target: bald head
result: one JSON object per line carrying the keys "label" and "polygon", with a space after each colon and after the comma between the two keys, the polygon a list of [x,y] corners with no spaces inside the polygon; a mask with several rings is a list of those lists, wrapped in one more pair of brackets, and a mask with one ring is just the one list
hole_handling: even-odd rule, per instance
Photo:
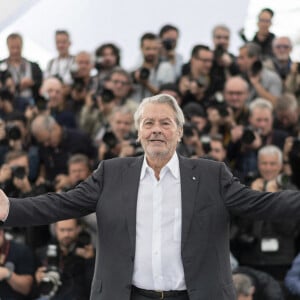
{"label": "bald head", "polygon": [[224,91],[224,98],[227,104],[234,109],[239,110],[243,109],[248,98],[249,94],[249,87],[247,82],[242,78],[238,76],[236,76],[228,79],[225,84]]}
{"label": "bald head", "polygon": [[60,80],[54,77],[52,77],[44,80],[43,82],[39,93],[49,100],[48,102],[48,106],[49,108],[54,107],[61,105],[64,99],[63,94],[63,85]]}
{"label": "bald head", "polygon": [[38,115],[33,121],[31,124],[31,132],[39,143],[43,144],[46,147],[56,147],[59,145],[62,135],[62,129],[61,127],[52,116],[45,114],[41,114],[43,115]]}

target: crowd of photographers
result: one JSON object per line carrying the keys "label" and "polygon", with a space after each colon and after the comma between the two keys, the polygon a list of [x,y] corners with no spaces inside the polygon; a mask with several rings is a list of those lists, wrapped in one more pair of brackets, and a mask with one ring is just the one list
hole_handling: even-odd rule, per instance
{"label": "crowd of photographers", "polygon": [[[241,30],[241,45],[236,56],[229,52],[230,30],[226,25],[216,25],[212,31],[213,48],[200,44],[193,46],[189,62],[184,62],[176,47],[179,36],[179,29],[169,24],[162,27],[158,34],[150,32],[144,33],[140,39],[141,56],[137,60],[137,66],[132,71],[121,68],[121,51],[114,43],[101,44],[93,54],[83,50],[75,55],[70,54],[71,37],[66,30],[55,31],[55,41],[58,55],[49,62],[45,70],[22,56],[23,37],[17,33],[10,34],[7,39],[9,56],[0,62],[0,186],[9,196],[18,197],[31,196],[53,191],[64,191],[70,189],[87,177],[100,161],[109,158],[141,155],[144,151],[136,140],[133,115],[140,101],[145,97],[161,93],[173,95],[183,110],[186,120],[182,140],[178,146],[178,153],[195,159],[204,158],[225,162],[236,176],[245,184],[256,190],[273,192],[283,189],[300,189],[300,138],[299,115],[300,93],[300,63],[292,61],[290,54],[292,50],[291,40],[286,36],[277,37],[270,30],[274,11],[267,8],[258,13],[257,32],[250,42]],[[80,220],[65,220],[52,225],[27,228],[10,228],[0,229],[0,299],[88,299],[95,258],[95,243],[97,236],[95,215],[90,215]],[[300,224],[290,221],[258,221],[237,218],[232,220],[231,231],[231,252],[234,260],[233,277],[239,299],[300,299],[300,270],[298,254],[300,250]]]}

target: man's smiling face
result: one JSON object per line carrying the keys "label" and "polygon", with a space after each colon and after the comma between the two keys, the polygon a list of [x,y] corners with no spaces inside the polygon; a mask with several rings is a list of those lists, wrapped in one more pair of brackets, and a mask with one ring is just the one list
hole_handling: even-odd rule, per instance
{"label": "man's smiling face", "polygon": [[172,156],[176,149],[178,143],[181,137],[182,130],[178,126],[176,122],[175,113],[171,106],[167,104],[159,103],[148,103],[144,108],[142,115],[140,124],[138,132],[138,137],[144,149],[147,159],[154,162],[156,158],[168,162]]}

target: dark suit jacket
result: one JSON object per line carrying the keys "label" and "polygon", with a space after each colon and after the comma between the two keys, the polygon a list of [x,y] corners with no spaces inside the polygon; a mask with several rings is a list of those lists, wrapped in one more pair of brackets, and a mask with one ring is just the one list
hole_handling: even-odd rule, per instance
{"label": "dark suit jacket", "polygon": [[[230,214],[242,214],[249,217],[272,219],[278,219],[282,217],[292,218],[300,218],[300,193],[293,191],[285,191],[277,193],[263,193],[251,190],[239,183],[222,163],[201,159],[195,160],[179,157],[182,195],[182,259],[184,268],[185,278],[190,300],[235,300],[229,258],[229,224]],[[90,177],[76,188],[66,193],[50,194],[24,200],[16,199],[10,199],[10,212],[5,224],[10,226],[39,225],[63,219],[80,217],[96,211],[98,224],[99,238],[94,276],[91,294],[91,300],[129,300],[130,298],[135,251],[136,207],[140,175],[143,157],[136,158],[121,158],[103,161]]]}

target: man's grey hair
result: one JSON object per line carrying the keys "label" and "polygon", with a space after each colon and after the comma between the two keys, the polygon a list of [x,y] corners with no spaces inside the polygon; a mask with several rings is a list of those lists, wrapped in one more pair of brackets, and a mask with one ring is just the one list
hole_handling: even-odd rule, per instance
{"label": "man's grey hair", "polygon": [[183,128],[184,122],[185,122],[183,113],[177,102],[175,98],[167,94],[160,94],[155,96],[144,98],[142,102],[141,102],[134,115],[134,119],[136,128],[137,130],[139,129],[141,120],[145,106],[150,103],[166,104],[170,106],[173,110],[175,113],[175,120],[179,128]]}
{"label": "man's grey hair", "polygon": [[258,159],[263,155],[268,155],[266,156],[273,155],[277,155],[279,164],[280,163],[281,165],[283,161],[283,155],[281,149],[274,145],[267,145],[263,147],[258,151]]}
{"label": "man's grey hair", "polygon": [[249,58],[255,57],[260,58],[261,54],[261,47],[257,44],[253,42],[247,42],[247,43],[240,47],[240,49],[247,49],[247,54]]}
{"label": "man's grey hair", "polygon": [[249,104],[249,110],[251,115],[255,108],[263,109],[269,109],[272,113],[273,111],[273,106],[268,100],[261,98],[257,98]]}
{"label": "man's grey hair", "polygon": [[40,131],[41,130],[51,131],[57,124],[56,120],[52,116],[44,114],[43,115],[39,115],[32,121],[31,126],[31,131],[34,135]]}
{"label": "man's grey hair", "polygon": [[276,111],[293,111],[297,112],[298,110],[298,103],[296,98],[294,94],[292,93],[284,93],[280,98],[279,96],[278,101],[276,107]]}
{"label": "man's grey hair", "polygon": [[230,35],[230,29],[227,25],[223,24],[219,24],[215,26],[214,27],[212,31],[212,33],[213,37],[214,37],[217,30],[223,30],[229,33]]}
{"label": "man's grey hair", "polygon": [[239,295],[246,296],[251,296],[253,293],[253,284],[250,277],[249,276],[245,274],[237,273],[238,274],[233,274],[233,281],[235,288],[237,296],[241,296]]}

